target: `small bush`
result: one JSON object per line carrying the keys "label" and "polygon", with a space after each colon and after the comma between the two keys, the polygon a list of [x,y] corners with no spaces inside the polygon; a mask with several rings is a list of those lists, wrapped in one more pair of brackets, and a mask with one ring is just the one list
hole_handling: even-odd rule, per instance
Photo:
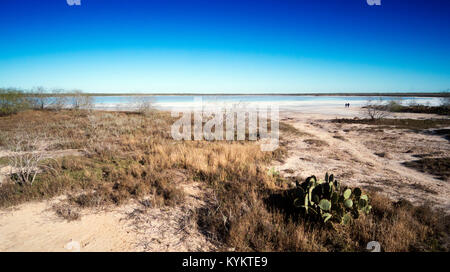
{"label": "small bush", "polygon": [[388,111],[393,112],[401,112],[401,111],[403,107],[401,104],[401,102],[393,101],[389,101],[389,102],[386,107],[387,107]]}
{"label": "small bush", "polygon": [[154,104],[155,100],[153,97],[147,96],[135,96],[131,98],[131,103],[133,108],[140,114],[148,117],[155,113],[155,109]]}
{"label": "small bush", "polygon": [[0,116],[5,116],[17,113],[25,109],[28,109],[30,105],[23,92],[13,89],[0,89]]}
{"label": "small bush", "polygon": [[68,221],[72,221],[80,219],[80,215],[77,210],[69,205],[65,204],[60,204],[62,205],[55,205],[53,208],[58,216]]}
{"label": "small bush", "polygon": [[94,106],[94,98],[91,96],[83,93],[82,91],[77,90],[70,93],[67,98],[69,106],[73,109],[76,110],[91,110]]}

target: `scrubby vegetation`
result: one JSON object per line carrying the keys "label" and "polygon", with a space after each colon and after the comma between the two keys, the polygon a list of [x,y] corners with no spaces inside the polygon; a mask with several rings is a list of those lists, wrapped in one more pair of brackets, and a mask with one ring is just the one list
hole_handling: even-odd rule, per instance
{"label": "scrubby vegetation", "polygon": [[93,97],[78,90],[73,91],[51,90],[46,90],[40,87],[29,91],[26,91],[14,89],[4,89],[0,88],[0,116],[6,116],[17,113],[21,111],[32,109],[41,110],[53,110],[72,109],[76,110],[85,109],[92,109],[93,105]]}
{"label": "scrubby vegetation", "polygon": [[[301,132],[286,124],[280,125],[282,136],[279,148],[272,152],[263,152],[256,141],[174,141],[169,132],[174,120],[168,113],[155,111],[151,113],[86,111],[78,112],[71,110],[48,111],[44,110],[24,110],[12,115],[0,117],[1,142],[0,149],[9,151],[17,136],[25,133],[38,141],[31,143],[22,154],[29,152],[42,154],[42,164],[34,167],[36,176],[33,183],[17,182],[12,178],[0,184],[0,207],[4,208],[31,200],[45,199],[64,194],[69,195],[66,204],[55,208],[56,213],[68,220],[76,220],[80,217],[79,209],[123,204],[132,199],[145,199],[153,207],[179,205],[185,198],[181,183],[195,181],[200,182],[208,188],[206,205],[199,208],[194,215],[203,233],[223,250],[254,251],[363,251],[369,241],[379,241],[384,251],[445,250],[443,240],[448,233],[449,218],[441,216],[427,207],[416,207],[404,202],[395,203],[380,195],[369,191],[371,212],[365,212],[343,224],[325,224],[320,220],[305,216],[303,210],[292,205],[298,196],[298,190],[293,184],[304,181],[283,178],[278,171],[268,170],[272,160],[282,160],[287,150],[286,136],[293,137]],[[342,204],[347,210],[358,206],[361,199],[366,200],[355,188],[348,198],[347,190],[335,190],[344,197]],[[341,222],[338,211],[331,208],[332,219]],[[320,198],[329,200],[333,208],[333,196],[321,194]],[[349,209],[349,199],[354,203]]]}
{"label": "scrubby vegetation", "polygon": [[450,157],[445,157],[443,158],[424,158],[415,161],[405,162],[404,165],[418,170],[422,172],[428,173],[436,176],[443,180],[448,180],[450,177]]}
{"label": "scrubby vegetation", "polygon": [[363,124],[377,126],[380,128],[386,127],[402,129],[420,130],[424,130],[445,127],[450,125],[450,119],[411,119],[407,118],[397,119],[390,118],[378,119],[352,119],[342,118],[331,120],[336,123],[353,124]]}
{"label": "scrubby vegetation", "polygon": [[[29,151],[33,154],[40,154],[46,165],[34,170],[39,172],[33,185],[16,182],[4,183],[0,188],[0,206],[7,206],[17,204],[27,200],[49,198],[67,191],[82,192],[73,202],[83,206],[88,206],[92,203],[102,204],[113,203],[119,204],[126,199],[132,196],[139,196],[152,191],[156,192],[155,201],[160,203],[181,201],[181,194],[174,184],[166,184],[166,180],[170,179],[171,163],[180,163],[169,158],[177,153],[179,147],[168,144],[171,138],[167,130],[171,117],[166,114],[152,118],[147,118],[141,115],[132,113],[118,113],[92,112],[81,115],[73,111],[48,112],[44,111],[25,111],[15,115],[0,118],[0,126],[3,134],[8,138],[7,143],[13,143],[20,129],[26,131],[30,138],[39,139],[39,143],[29,147]],[[70,156],[58,157],[54,154],[55,149],[78,149],[84,156]],[[6,143],[3,148],[11,149]],[[51,168],[55,171],[46,171]]]}
{"label": "scrubby vegetation", "polygon": [[420,113],[431,114],[446,115],[450,115],[450,107],[448,106],[436,106],[416,105],[405,106],[401,105],[397,105],[394,107],[389,108],[389,111],[394,112],[399,112]]}
{"label": "scrubby vegetation", "polygon": [[22,91],[17,90],[13,89],[0,89],[0,116],[4,116],[17,113],[18,112],[25,109],[29,108],[29,104],[24,95]]}
{"label": "scrubby vegetation", "polygon": [[450,115],[450,97],[446,93],[444,96],[440,98],[441,102],[439,106],[434,106],[418,104],[413,101],[410,102],[409,105],[405,105],[401,99],[386,101],[384,101],[381,97],[377,100],[368,99],[367,103],[360,109],[363,117],[373,121],[385,119],[389,117],[393,113],[398,113],[402,112],[407,113],[421,113],[425,114]]}
{"label": "scrubby vegetation", "polygon": [[289,189],[270,183],[272,177],[262,174],[255,176],[236,176],[232,179],[228,178],[220,182],[216,179],[211,182],[215,192],[213,206],[201,210],[199,215],[200,225],[205,228],[205,233],[221,242],[224,250],[234,249],[240,251],[364,251],[369,241],[378,241],[382,246],[382,251],[423,251],[448,250],[445,246],[450,224],[449,217],[444,217],[425,206],[416,207],[405,201],[393,202],[375,192],[371,192],[370,204],[372,208],[369,214],[362,213],[357,219],[352,220],[346,224],[324,224],[322,218],[304,216],[304,211],[292,205],[298,197],[298,188]]}
{"label": "scrubby vegetation", "polygon": [[404,105],[401,100],[396,101],[394,100],[384,103],[382,101],[378,103],[372,103],[366,106],[366,110],[372,112],[377,112],[382,114],[387,115],[387,112],[396,112],[419,113],[429,114],[446,115],[450,115],[450,108],[449,97],[443,97],[440,105],[436,106],[424,105],[413,103],[408,105]]}

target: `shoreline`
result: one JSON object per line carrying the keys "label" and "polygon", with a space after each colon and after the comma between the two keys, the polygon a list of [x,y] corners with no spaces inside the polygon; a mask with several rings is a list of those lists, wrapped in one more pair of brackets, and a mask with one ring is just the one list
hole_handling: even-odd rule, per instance
{"label": "shoreline", "polygon": [[407,93],[319,93],[321,94],[313,93],[291,93],[293,94],[285,93],[278,94],[264,93],[254,93],[256,94],[240,93],[233,94],[227,93],[215,93],[211,94],[205,93],[128,93],[86,93],[86,95],[93,96],[311,96],[315,97],[319,96],[336,96],[349,97],[353,96],[370,97],[374,96],[401,97],[450,97],[450,93],[443,92],[423,93],[419,93],[409,92]]}
{"label": "shoreline", "polygon": [[[450,97],[450,92],[403,92],[383,93],[379,92],[375,93],[318,93],[279,93],[281,94],[273,93],[99,93],[87,92],[82,95],[91,96],[305,96],[320,97],[324,96],[347,97],[377,97],[381,96],[392,97]],[[62,93],[57,95],[49,93],[48,96],[69,96],[74,95],[69,93]],[[27,95],[34,95],[31,93],[24,93]]]}

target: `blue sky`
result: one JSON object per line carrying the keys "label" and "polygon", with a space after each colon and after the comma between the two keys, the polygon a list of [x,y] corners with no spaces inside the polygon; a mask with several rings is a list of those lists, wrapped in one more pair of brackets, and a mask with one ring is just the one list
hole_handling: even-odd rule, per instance
{"label": "blue sky", "polygon": [[89,92],[131,92],[264,93],[441,91],[450,88],[450,0],[381,0],[381,6],[369,6],[365,0],[298,0],[294,1],[276,0],[241,1],[227,0],[153,0],[81,0],[81,6],[69,6],[65,0],[1,0],[0,8],[0,87],[32,88],[39,85],[49,88],[80,89]]}

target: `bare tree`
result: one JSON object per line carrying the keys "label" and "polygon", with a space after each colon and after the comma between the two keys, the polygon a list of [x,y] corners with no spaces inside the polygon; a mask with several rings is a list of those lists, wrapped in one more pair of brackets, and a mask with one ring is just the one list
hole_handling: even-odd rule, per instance
{"label": "bare tree", "polygon": [[450,97],[442,97],[440,103],[441,101],[441,106],[448,107],[450,107]]}
{"label": "bare tree", "polygon": [[38,173],[41,169],[46,167],[43,163],[45,152],[40,146],[43,140],[41,137],[32,137],[25,133],[20,133],[15,136],[10,145],[11,154],[8,156],[9,158],[10,176],[12,180],[18,183],[32,185],[34,182]]}
{"label": "bare tree", "polygon": [[409,101],[408,106],[412,107],[417,106],[419,105],[416,99],[417,98],[412,97]]}
{"label": "bare tree", "polygon": [[41,87],[37,87],[31,91],[31,93],[28,99],[30,103],[32,108],[42,110],[47,109],[60,110],[66,107],[68,102],[67,96],[63,94],[63,90],[56,89],[49,91]]}
{"label": "bare tree", "polygon": [[446,89],[448,90],[444,91],[444,96],[440,98],[440,105],[444,107],[450,107],[450,89]]}
{"label": "bare tree", "polygon": [[154,98],[150,96],[136,96],[132,97],[132,107],[136,109],[140,114],[147,116],[151,115],[154,111],[155,110],[154,105]]}
{"label": "bare tree", "polygon": [[52,102],[50,106],[52,109],[57,110],[61,110],[67,107],[68,103],[68,98],[65,94],[64,96],[63,90],[55,89],[51,91],[52,98]]}
{"label": "bare tree", "polygon": [[38,88],[34,88],[31,92],[31,96],[29,97],[30,103],[34,109],[40,109],[42,110],[48,107],[51,103],[51,98],[48,92],[42,87],[36,87]]}
{"label": "bare tree", "polygon": [[90,110],[94,107],[94,102],[93,97],[83,93],[82,91],[76,90],[74,91],[73,91],[70,97],[72,110],[73,109],[78,110],[84,109],[85,110]]}
{"label": "bare tree", "polygon": [[13,114],[25,109],[28,109],[30,105],[29,101],[26,96],[22,91],[15,89],[10,88],[6,89],[0,88],[0,116],[8,115]]}
{"label": "bare tree", "polygon": [[368,99],[365,105],[365,106],[362,107],[363,111],[363,113],[362,111],[363,116],[370,118],[372,120],[377,120],[385,118],[390,114],[386,111],[386,105],[384,105],[384,100],[380,97],[379,99],[375,101],[371,98]]}

